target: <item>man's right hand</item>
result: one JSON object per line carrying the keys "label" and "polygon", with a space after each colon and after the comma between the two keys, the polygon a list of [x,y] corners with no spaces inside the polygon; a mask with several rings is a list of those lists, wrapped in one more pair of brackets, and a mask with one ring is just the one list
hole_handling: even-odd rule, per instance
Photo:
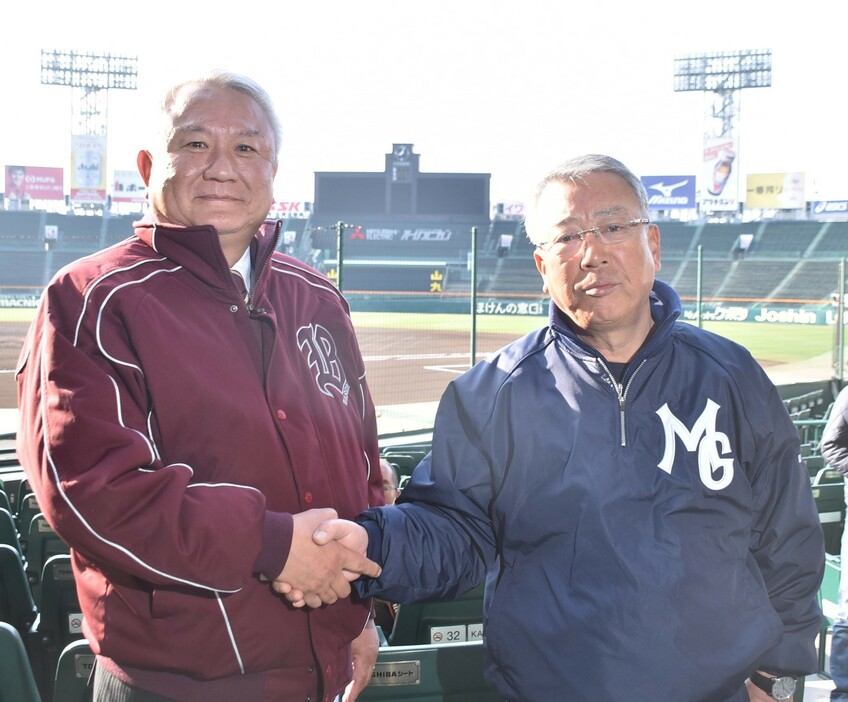
{"label": "man's right hand", "polygon": [[[318,526],[328,522],[350,524],[338,519],[334,509],[314,509],[293,515],[294,527],[290,552],[284,568],[272,584],[274,590],[287,596],[294,606],[299,607],[306,605],[316,608],[324,604],[331,604],[351,593],[350,581],[360,576],[379,577],[381,567],[366,557],[367,540],[336,537],[319,544],[312,537]],[[296,598],[290,595],[296,591]]]}

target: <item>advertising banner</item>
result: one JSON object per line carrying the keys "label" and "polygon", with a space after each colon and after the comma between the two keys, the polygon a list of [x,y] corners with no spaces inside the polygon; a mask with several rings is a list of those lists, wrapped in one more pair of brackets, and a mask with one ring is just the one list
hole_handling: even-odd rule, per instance
{"label": "advertising banner", "polygon": [[5,186],[4,197],[8,200],[64,200],[63,168],[59,168],[7,165],[5,171]]}
{"label": "advertising banner", "polygon": [[745,205],[747,209],[805,209],[804,188],[804,173],[772,173],[770,174],[751,174],[747,176],[746,198]]}
{"label": "advertising banner", "polygon": [[693,208],[697,207],[696,196],[696,179],[694,175],[685,176],[642,176],[641,180],[647,191],[649,208],[653,210],[680,209]]}
{"label": "advertising banner", "polygon": [[300,218],[308,218],[311,213],[311,203],[304,201],[275,201],[272,205],[268,216],[273,219]]}
{"label": "advertising banner", "polygon": [[848,200],[829,200],[825,201],[813,201],[811,204],[811,214],[815,216],[830,215],[848,215]]}
{"label": "advertising banner", "polygon": [[709,137],[704,139],[704,147],[703,168],[701,180],[701,210],[709,212],[722,211],[736,211],[738,207],[738,174],[734,164],[738,150],[737,140],[729,137]]}
{"label": "advertising banner", "polygon": [[141,177],[140,173],[136,170],[115,170],[114,175],[112,197],[113,202],[124,202],[141,203],[146,200],[146,187]]}
{"label": "advertising banner", "polygon": [[72,145],[71,200],[77,203],[104,203],[106,198],[106,136],[78,135],[72,135]]}

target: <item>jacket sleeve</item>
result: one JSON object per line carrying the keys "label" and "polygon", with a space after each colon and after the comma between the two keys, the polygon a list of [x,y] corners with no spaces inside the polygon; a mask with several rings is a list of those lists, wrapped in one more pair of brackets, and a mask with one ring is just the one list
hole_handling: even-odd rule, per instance
{"label": "jacket sleeve", "polygon": [[262,538],[266,499],[256,488],[231,484],[191,484],[192,468],[184,464],[164,465],[158,454],[150,425],[151,415],[143,370],[124,326],[116,319],[96,319],[83,288],[66,275],[56,280],[46,290],[24,346],[17,378],[20,414],[17,451],[40,506],[52,528],[82,557],[97,564],[106,574],[122,573],[159,585],[178,585],[225,592],[238,590],[252,574]]}
{"label": "jacket sleeve", "polygon": [[822,436],[821,445],[821,453],[829,465],[844,474],[848,474],[848,388],[844,388],[837,397]]}
{"label": "jacket sleeve", "polygon": [[359,517],[369,534],[369,557],[382,564],[384,570],[378,579],[362,579],[354,583],[360,594],[379,597],[398,603],[424,601],[456,597],[480,583],[487,568],[492,565],[496,552],[493,525],[488,513],[492,494],[491,462],[480,440],[480,418],[475,411],[491,404],[469,392],[461,393],[455,381],[444,392],[435,421],[432,451],[417,467],[395,506],[370,510]]}
{"label": "jacket sleeve", "polygon": [[818,665],[814,643],[821,624],[821,614],[817,599],[824,569],[824,547],[823,534],[811,489],[808,472],[800,457],[798,434],[775,389],[762,373],[764,386],[747,393],[747,397],[760,398],[765,407],[755,411],[756,421],[750,428],[757,441],[750,471],[754,512],[754,526],[751,551],[760,569],[772,606],[784,624],[783,638],[760,662],[758,668],[768,672],[798,675],[813,673]]}

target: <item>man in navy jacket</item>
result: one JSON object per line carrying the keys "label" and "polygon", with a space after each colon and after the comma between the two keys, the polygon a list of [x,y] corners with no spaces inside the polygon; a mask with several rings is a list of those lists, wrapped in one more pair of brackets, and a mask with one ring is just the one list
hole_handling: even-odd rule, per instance
{"label": "man in navy jacket", "polygon": [[454,597],[486,579],[484,631],[487,681],[508,700],[589,702],[644,699],[676,702],[790,699],[795,677],[816,670],[814,642],[821,620],[816,598],[823,570],[823,538],[806,470],[800,459],[798,435],[772,383],[744,347],[678,320],[681,301],[670,287],[654,279],[660,267],[660,231],[649,219],[645,191],[639,179],[616,159],[591,154],[566,163],[542,180],[526,222],[537,266],[551,300],[549,325],[512,343],[453,382],[444,393],[435,422],[432,452],[418,467],[395,507],[368,510],[358,520],[364,531],[340,521],[325,524],[315,538],[368,543],[368,556],[384,566],[380,577],[354,583],[360,593],[402,603]]}

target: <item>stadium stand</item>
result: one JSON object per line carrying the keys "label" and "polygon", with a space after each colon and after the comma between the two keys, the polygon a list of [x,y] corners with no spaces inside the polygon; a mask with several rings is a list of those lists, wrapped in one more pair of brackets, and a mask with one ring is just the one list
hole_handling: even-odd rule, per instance
{"label": "stadium stand", "polygon": [[[695,298],[698,246],[704,259],[702,293],[705,299],[749,300],[753,299],[821,302],[829,299],[837,289],[839,259],[848,256],[848,222],[791,221],[740,223],[697,223],[661,221],[663,267],[660,277],[674,286],[686,301]],[[533,249],[519,219],[498,219],[473,223],[467,218],[457,221],[444,218],[385,218],[362,220],[345,232],[345,260],[350,264],[347,291],[390,288],[392,280],[404,281],[412,269],[393,271],[393,261],[443,263],[445,277],[438,291],[467,294],[471,286],[467,269],[471,226],[478,226],[477,269],[479,276],[478,291],[490,296],[539,296],[539,277],[532,260]],[[136,215],[112,216],[74,216],[34,211],[0,211],[0,287],[6,290],[29,290],[35,295],[60,268],[69,262],[130,236]],[[311,218],[291,218],[283,220],[284,239],[279,248],[329,273],[335,266],[336,246],[335,223]],[[43,227],[53,225],[59,230],[58,239],[46,248]],[[747,251],[739,251],[739,238],[743,233],[754,237]],[[499,245],[502,233],[512,235],[511,247],[503,251]],[[426,277],[423,285],[407,286],[407,290],[430,293]]]}

